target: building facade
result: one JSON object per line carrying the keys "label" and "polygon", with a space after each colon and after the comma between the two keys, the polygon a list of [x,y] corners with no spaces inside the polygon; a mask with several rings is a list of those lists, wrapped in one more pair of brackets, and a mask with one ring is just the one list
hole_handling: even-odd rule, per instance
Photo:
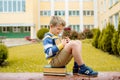
{"label": "building facade", "polygon": [[105,27],[108,22],[112,23],[115,27],[116,30],[118,27],[118,22],[120,15],[120,0],[98,0],[98,24],[100,29],[106,28]]}
{"label": "building facade", "polygon": [[92,29],[93,28],[96,26],[97,26],[97,13],[96,9],[97,5],[96,6],[97,1],[95,0],[40,0],[40,9],[39,7],[40,11],[40,27],[47,27],[49,26],[50,16],[57,15],[55,16],[60,16],[65,20],[67,25],[66,26],[66,27],[69,26],[73,29],[71,30],[74,30],[78,32],[81,32],[86,28]]}
{"label": "building facade", "polygon": [[120,0],[0,0],[0,36],[5,36],[8,38],[22,38],[26,36],[30,36],[32,40],[36,38],[36,33],[39,29],[44,27],[48,28],[49,26],[50,17],[54,15],[62,17],[66,22],[66,27],[69,26],[74,30],[78,32],[82,32],[84,29],[89,28],[89,29],[96,28],[99,26],[102,29],[107,22],[109,21],[113,23],[117,26],[117,22],[118,17],[120,14]]}
{"label": "building facade", "polygon": [[8,38],[22,38],[26,36],[31,36],[31,38],[35,38],[35,37],[36,33],[35,35],[37,28],[36,30],[37,22],[36,15],[38,12],[38,5],[35,5],[39,2],[36,0],[0,0],[0,36],[6,36]]}

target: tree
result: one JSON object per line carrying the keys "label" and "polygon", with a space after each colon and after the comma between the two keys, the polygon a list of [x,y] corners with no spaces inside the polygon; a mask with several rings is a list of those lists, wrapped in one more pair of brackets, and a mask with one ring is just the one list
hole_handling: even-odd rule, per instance
{"label": "tree", "polygon": [[101,49],[102,49],[102,40],[105,30],[105,28],[103,28],[101,33],[100,34],[99,38],[98,39],[98,48]]}
{"label": "tree", "polygon": [[93,38],[93,40],[92,45],[96,47],[97,49],[98,47],[98,39],[100,35],[100,30],[98,29],[96,29],[95,34]]}
{"label": "tree", "polygon": [[102,46],[103,50],[111,53],[112,49],[111,44],[111,39],[113,38],[113,34],[115,30],[114,31],[114,26],[112,24],[108,23],[106,27],[105,32],[103,36],[102,40],[101,44],[102,42]]}

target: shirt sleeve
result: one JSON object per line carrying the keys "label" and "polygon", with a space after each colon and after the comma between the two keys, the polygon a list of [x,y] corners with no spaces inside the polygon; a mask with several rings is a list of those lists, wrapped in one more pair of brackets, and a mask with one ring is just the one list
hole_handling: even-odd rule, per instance
{"label": "shirt sleeve", "polygon": [[43,40],[44,49],[45,55],[46,53],[46,58],[48,58],[56,55],[56,54],[59,50],[59,48],[55,45],[53,45],[53,41],[52,38],[48,38],[50,37],[46,38]]}

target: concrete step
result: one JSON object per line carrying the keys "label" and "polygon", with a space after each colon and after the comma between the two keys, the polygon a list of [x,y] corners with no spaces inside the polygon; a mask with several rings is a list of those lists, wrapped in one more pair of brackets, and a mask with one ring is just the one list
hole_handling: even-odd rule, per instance
{"label": "concrete step", "polygon": [[69,73],[69,75],[63,76],[44,76],[43,73],[29,73],[25,72],[27,73],[0,73],[0,80],[120,80],[120,72],[99,72],[99,73],[98,77],[93,77],[95,78],[91,77],[84,77],[76,75],[72,75],[72,73]]}

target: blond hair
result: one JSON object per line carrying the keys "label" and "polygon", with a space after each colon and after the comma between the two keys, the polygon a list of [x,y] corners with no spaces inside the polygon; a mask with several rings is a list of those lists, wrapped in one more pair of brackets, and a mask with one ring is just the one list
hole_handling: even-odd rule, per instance
{"label": "blond hair", "polygon": [[57,16],[52,16],[51,20],[50,21],[50,25],[56,26],[59,25],[65,26],[67,24],[65,22],[61,17]]}

